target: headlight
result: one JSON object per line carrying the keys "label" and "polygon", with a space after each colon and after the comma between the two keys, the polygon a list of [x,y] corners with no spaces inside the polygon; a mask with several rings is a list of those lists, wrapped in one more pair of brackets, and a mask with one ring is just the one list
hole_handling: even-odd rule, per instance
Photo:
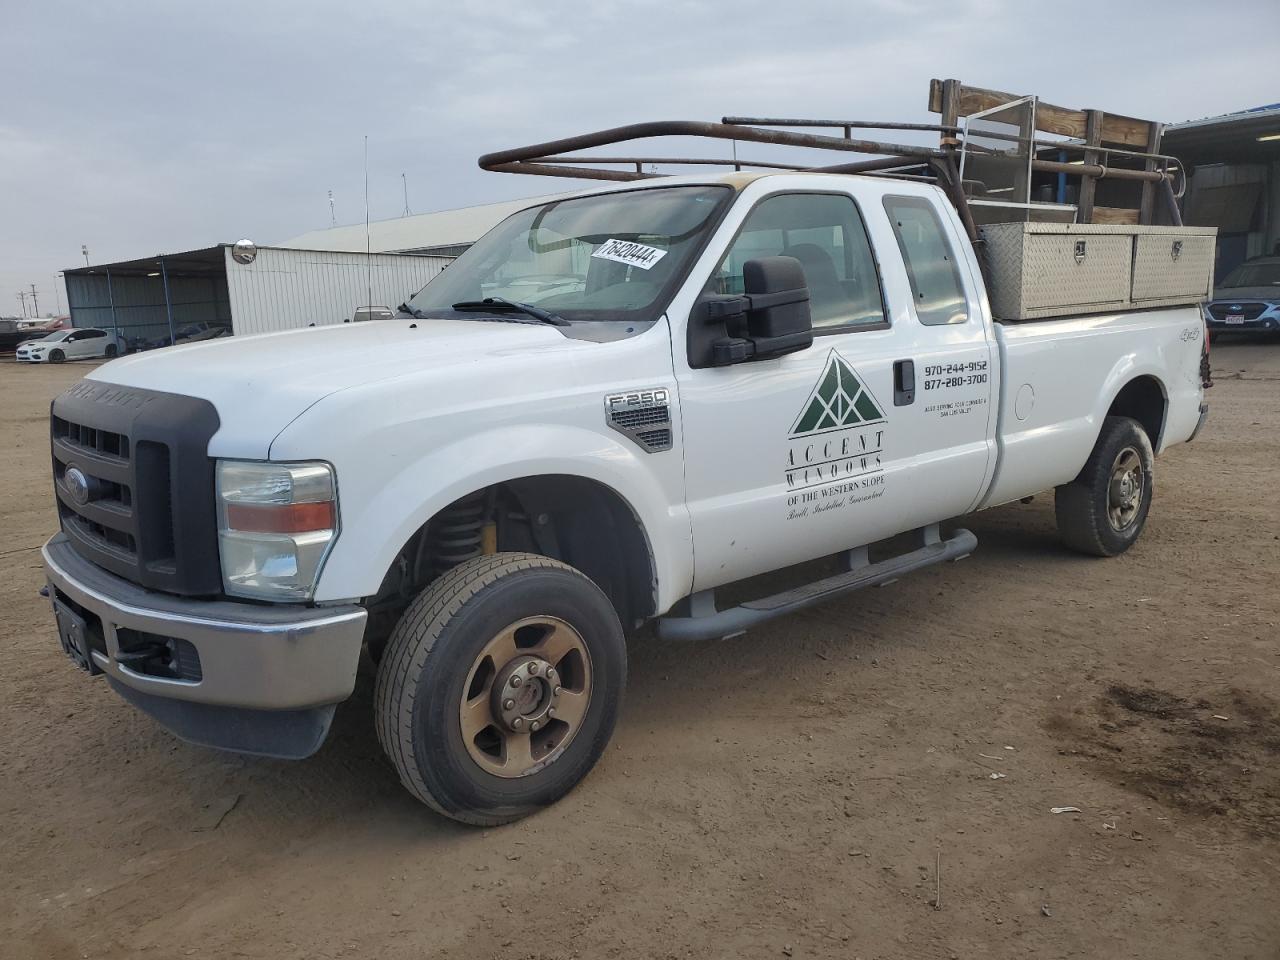
{"label": "headlight", "polygon": [[224,587],[228,594],[265,600],[292,601],[307,600],[312,594],[324,560],[338,532],[336,483],[332,466],[322,462],[282,463],[219,461],[217,465],[217,488],[220,560]]}

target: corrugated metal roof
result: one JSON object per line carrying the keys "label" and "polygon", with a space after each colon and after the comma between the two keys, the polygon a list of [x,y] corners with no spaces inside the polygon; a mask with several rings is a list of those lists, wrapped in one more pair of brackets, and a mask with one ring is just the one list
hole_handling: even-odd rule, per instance
{"label": "corrugated metal roof", "polygon": [[[506,217],[524,208],[572,194],[556,194],[408,216],[390,220],[376,221],[369,225],[369,249],[374,253],[379,253],[470,244]],[[344,251],[364,253],[366,249],[366,228],[364,223],[308,232],[277,245],[315,250]]]}
{"label": "corrugated metal roof", "polygon": [[1165,127],[1166,132],[1206,126],[1223,126],[1235,123],[1280,118],[1280,103],[1275,103],[1255,107],[1235,112],[1171,124]]}

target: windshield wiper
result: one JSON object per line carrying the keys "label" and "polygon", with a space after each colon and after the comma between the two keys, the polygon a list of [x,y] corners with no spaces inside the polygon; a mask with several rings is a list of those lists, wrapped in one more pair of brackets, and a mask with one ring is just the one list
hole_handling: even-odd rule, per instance
{"label": "windshield wiper", "polygon": [[397,310],[408,314],[416,319],[428,319],[427,315],[421,311],[408,305],[407,303],[398,304]]}
{"label": "windshield wiper", "polygon": [[516,312],[523,313],[545,323],[557,326],[568,326],[570,322],[555,314],[534,305],[498,297],[492,297],[476,301],[463,301],[452,304],[452,309],[460,311],[487,312],[499,313],[504,312]]}

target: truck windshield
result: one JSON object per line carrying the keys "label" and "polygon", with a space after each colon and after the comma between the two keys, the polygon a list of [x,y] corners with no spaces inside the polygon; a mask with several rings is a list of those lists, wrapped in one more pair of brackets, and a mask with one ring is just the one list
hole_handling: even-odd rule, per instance
{"label": "truck windshield", "polygon": [[514,214],[487,233],[408,302],[413,313],[431,316],[451,312],[453,304],[495,298],[535,305],[566,320],[644,321],[656,319],[681,280],[732,191],[729,187],[708,185],[654,188],[560,200]]}
{"label": "truck windshield", "polygon": [[1227,288],[1236,287],[1251,287],[1280,286],[1280,261],[1251,264],[1244,264],[1232,272],[1220,286]]}

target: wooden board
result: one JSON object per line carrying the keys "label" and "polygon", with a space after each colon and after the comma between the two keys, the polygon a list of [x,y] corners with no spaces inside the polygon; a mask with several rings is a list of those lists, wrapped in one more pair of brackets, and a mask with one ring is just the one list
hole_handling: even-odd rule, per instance
{"label": "wooden board", "polygon": [[1137,225],[1140,221],[1140,211],[1136,209],[1094,206],[1091,223],[1098,224],[1123,225]]}
{"label": "wooden board", "polygon": [[[1037,129],[1049,133],[1083,140],[1086,136],[1087,117],[1085,111],[1062,107],[1038,100],[1036,114]],[[1107,113],[1104,118],[1101,136],[1101,142],[1144,150],[1149,148],[1152,125],[1149,121]],[[959,116],[966,116],[1019,99],[1020,95],[967,86],[960,84],[957,96],[957,112]],[[935,79],[930,81],[929,110],[935,113],[942,113],[942,81]]]}

